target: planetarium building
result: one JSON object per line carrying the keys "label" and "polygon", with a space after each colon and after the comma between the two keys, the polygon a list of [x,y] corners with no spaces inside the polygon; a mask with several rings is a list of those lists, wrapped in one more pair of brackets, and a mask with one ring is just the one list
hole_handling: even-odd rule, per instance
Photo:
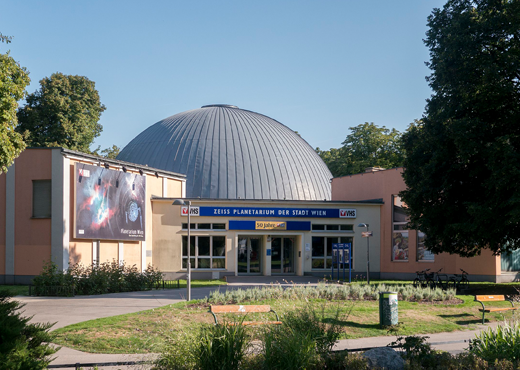
{"label": "planetarium building", "polygon": [[[294,131],[272,118],[231,105],[208,105],[163,119],[143,131],[122,150],[117,159],[186,175],[186,193],[182,195],[183,201],[190,204],[190,227],[187,221],[188,208],[174,205],[175,197],[152,196],[153,245],[152,258],[156,266],[173,277],[183,274],[187,266],[188,226],[190,230],[190,249],[191,265],[195,277],[208,278],[245,274],[278,275],[330,274],[335,245],[342,244],[352,247],[352,261],[345,264],[360,272],[366,270],[366,253],[356,253],[355,244],[362,230],[354,226],[361,221],[371,223],[377,231],[381,201],[331,202],[331,172],[310,145]],[[378,272],[378,248],[374,246],[373,271]]]}
{"label": "planetarium building", "polygon": [[368,260],[358,223],[368,223],[373,231],[370,253],[371,272],[376,278],[380,272],[379,240],[381,200],[331,201],[331,173],[310,145],[293,130],[272,118],[230,105],[206,105],[201,108],[179,113],[151,125],[124,147],[117,159],[104,158],[60,148],[32,148],[25,150],[5,174],[0,175],[0,195],[6,202],[0,202],[0,282],[26,283],[39,274],[46,261],[53,260],[61,270],[72,264],[119,261],[145,269],[149,263],[160,269],[168,279],[186,276],[188,262],[188,245],[193,278],[220,278],[231,275],[330,275],[334,258],[350,247],[350,259],[345,256],[340,265],[352,268],[355,274],[364,274]]}

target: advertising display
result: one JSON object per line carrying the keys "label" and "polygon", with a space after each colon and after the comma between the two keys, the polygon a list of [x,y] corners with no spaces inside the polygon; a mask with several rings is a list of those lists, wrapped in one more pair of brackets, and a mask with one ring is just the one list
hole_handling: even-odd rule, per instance
{"label": "advertising display", "polygon": [[145,212],[146,178],[139,174],[129,173],[107,169],[100,166],[95,166],[79,163],[75,163],[75,238],[107,240],[145,240]]}

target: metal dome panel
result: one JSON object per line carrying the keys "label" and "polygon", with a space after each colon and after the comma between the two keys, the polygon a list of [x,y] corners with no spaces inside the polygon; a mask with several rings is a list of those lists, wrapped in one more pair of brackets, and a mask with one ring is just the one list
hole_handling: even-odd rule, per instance
{"label": "metal dome panel", "polygon": [[228,105],[217,104],[180,113],[164,119],[149,127],[136,137],[122,150],[117,159],[188,175],[186,196],[191,197],[228,199],[331,200],[330,182],[332,176],[327,167],[310,145],[292,130],[275,120],[263,115]]}

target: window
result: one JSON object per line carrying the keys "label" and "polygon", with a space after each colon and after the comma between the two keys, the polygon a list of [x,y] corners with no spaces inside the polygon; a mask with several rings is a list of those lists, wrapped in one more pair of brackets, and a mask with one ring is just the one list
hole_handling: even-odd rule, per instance
{"label": "window", "polygon": [[393,197],[393,216],[392,249],[392,261],[408,261],[409,243],[409,232],[407,228],[408,218],[405,210],[406,208],[406,204],[402,202],[401,198],[395,194]]}
{"label": "window", "polygon": [[421,231],[417,231],[417,261],[434,261],[434,254],[430,251],[425,248],[424,242],[425,238],[425,234]]}
{"label": "window", "polygon": [[[225,244],[226,246],[225,236],[190,236],[190,253],[191,267],[195,269],[225,269]],[[182,268],[187,268],[187,236],[182,236],[182,253],[183,259],[182,264]]]}
{"label": "window", "polygon": [[353,225],[348,225],[342,224],[344,225],[332,224],[326,224],[328,225],[322,224],[312,224],[312,230],[315,231],[347,231],[353,232]]}
{"label": "window", "polygon": [[[312,236],[312,269],[330,269],[332,266],[332,243],[353,243],[353,238],[351,237],[343,237],[329,236],[325,237],[319,236]],[[352,244],[352,254],[353,252],[353,244]]]}
{"label": "window", "polygon": [[[225,223],[212,223],[214,224],[206,223],[202,223],[198,224],[190,223],[190,230],[195,230],[193,229],[200,230],[225,230]],[[187,230],[187,223],[182,223],[182,228],[183,230]]]}
{"label": "window", "polygon": [[51,180],[33,180],[33,209],[32,218],[51,218],[51,206],[52,202],[51,189]]}

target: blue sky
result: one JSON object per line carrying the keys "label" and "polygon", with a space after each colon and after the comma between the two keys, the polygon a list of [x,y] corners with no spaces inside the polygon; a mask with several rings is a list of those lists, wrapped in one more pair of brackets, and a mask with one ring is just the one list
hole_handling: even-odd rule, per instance
{"label": "blue sky", "polygon": [[11,45],[0,44],[0,53],[11,49],[11,55],[30,71],[31,82],[28,93],[39,89],[39,80],[56,72],[86,76],[95,82],[103,104],[107,107],[100,121],[104,129],[92,147],[124,146],[139,133],[157,121],[180,112],[211,104],[230,104],[270,116],[298,132],[314,147],[325,149],[340,147],[352,126],[367,122],[404,131],[413,119],[420,118],[431,91],[424,78],[430,73],[425,63],[430,56],[422,41],[425,37],[427,17],[435,7],[442,7],[445,1],[434,0],[294,1],[93,1],[25,1],[3,0],[0,14],[0,33],[14,36]]}

